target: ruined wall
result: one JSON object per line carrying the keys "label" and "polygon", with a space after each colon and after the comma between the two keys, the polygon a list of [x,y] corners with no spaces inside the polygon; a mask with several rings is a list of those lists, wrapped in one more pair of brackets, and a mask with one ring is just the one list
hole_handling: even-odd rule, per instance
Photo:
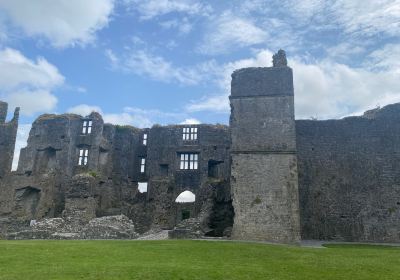
{"label": "ruined wall", "polygon": [[0,164],[0,180],[4,177],[11,172],[13,158],[16,138],[18,126],[19,108],[16,108],[13,119],[9,122],[6,122],[7,113],[8,107],[7,103],[0,101],[0,153],[1,157]]}
{"label": "ruined wall", "polygon": [[[196,203],[190,206],[192,216],[197,217],[206,207],[214,217],[211,227],[221,233],[227,225],[214,211],[228,209],[230,204],[229,181],[229,135],[227,126],[199,125],[197,141],[183,141],[182,132],[183,126],[157,127],[149,129],[140,129],[128,126],[117,126],[103,123],[101,116],[95,112],[85,117],[72,114],[54,115],[42,115],[33,123],[28,140],[28,145],[21,152],[18,170],[1,181],[4,186],[0,200],[0,216],[5,216],[24,225],[28,225],[30,220],[57,217],[62,217],[65,212],[70,219],[77,208],[81,214],[86,204],[90,205],[91,215],[95,212],[96,217],[124,214],[132,219],[138,232],[145,232],[152,226],[173,228],[181,220],[180,209],[175,201],[176,197],[185,190],[190,190],[197,194]],[[78,186],[74,180],[82,175],[92,177],[90,197],[70,197],[71,187]],[[179,170],[179,153],[192,152],[199,154],[198,170]],[[80,149],[88,149],[87,165],[79,165]],[[141,194],[138,190],[138,182],[148,182],[148,192]],[[91,133],[84,133],[83,128],[85,121],[91,121]],[[145,172],[141,172],[141,160],[146,159]],[[229,191],[222,196],[218,185]],[[218,202],[222,203],[213,209],[213,205]]]}
{"label": "ruined wall", "polygon": [[248,68],[235,71],[232,75],[231,102],[231,117],[230,121],[232,142],[232,176],[231,180],[235,215],[232,235],[234,239],[257,240],[263,240],[288,243],[295,243],[299,241],[300,237],[298,197],[296,151],[294,115],[292,70],[288,67],[281,65],[276,67],[266,68]]}
{"label": "ruined wall", "polygon": [[400,104],[393,104],[378,110],[367,111],[362,117],[350,117],[339,120],[315,121],[296,121],[299,168],[299,183],[301,210],[302,238],[307,239],[334,239],[352,241],[400,242]]}
{"label": "ruined wall", "polygon": [[[174,201],[180,193],[187,190],[190,191],[196,195],[196,202],[190,207],[191,213],[191,217],[198,217],[201,211],[208,207],[207,204],[222,203],[230,204],[230,195],[229,188],[225,197],[220,196],[216,198],[216,189],[212,187],[214,182],[228,182],[230,170],[229,153],[229,148],[230,144],[228,128],[226,126],[198,125],[195,126],[183,125],[178,126],[154,127],[149,130],[146,173],[149,179],[148,192],[148,200],[153,206],[153,223],[161,227],[171,229],[182,220],[180,206]],[[192,170],[180,170],[180,153],[194,153],[198,154],[198,169]],[[197,127],[197,140],[183,140],[183,128]]]}

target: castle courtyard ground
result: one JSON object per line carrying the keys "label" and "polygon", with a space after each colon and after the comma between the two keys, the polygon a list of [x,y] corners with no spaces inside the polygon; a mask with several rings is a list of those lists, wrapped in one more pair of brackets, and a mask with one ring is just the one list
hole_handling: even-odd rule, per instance
{"label": "castle courtyard ground", "polygon": [[305,247],[244,242],[212,242],[197,240],[121,241],[46,241],[42,240],[14,241],[2,240],[0,244],[0,279],[41,279],[197,279],[297,279],[336,279],[380,279],[399,279],[400,271],[400,247],[356,244],[330,244],[319,247]]}

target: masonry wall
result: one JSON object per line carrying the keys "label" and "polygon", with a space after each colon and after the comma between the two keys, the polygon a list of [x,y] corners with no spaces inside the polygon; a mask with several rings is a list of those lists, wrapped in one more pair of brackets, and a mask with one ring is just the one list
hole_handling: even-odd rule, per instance
{"label": "masonry wall", "polygon": [[[202,212],[207,211],[207,215],[214,215],[211,208],[221,206],[223,212],[231,205],[229,188],[225,188],[224,195],[217,195],[217,188],[229,184],[230,165],[229,158],[229,149],[230,143],[228,127],[221,125],[175,125],[177,126],[155,127],[149,129],[146,174],[149,178],[147,195],[149,203],[153,203],[153,224],[159,227],[171,229],[182,220],[181,207],[175,200],[183,191],[190,191],[196,195],[196,201],[192,205],[188,205],[191,217],[198,218]],[[180,157],[181,153],[196,153],[198,157],[198,169],[192,170],[180,170]],[[197,140],[183,140],[183,128],[190,128],[197,127]],[[215,228],[231,226],[228,220],[228,225],[214,221]]]}
{"label": "masonry wall", "polygon": [[[216,232],[221,236],[224,229],[232,225],[232,217],[229,178],[230,171],[229,152],[230,141],[228,127],[220,125],[198,125],[198,139],[194,141],[183,141],[182,132],[183,126],[154,127],[150,129],[140,129],[128,126],[117,126],[103,123],[101,116],[95,112],[85,117],[73,114],[53,115],[42,115],[33,123],[28,140],[28,145],[21,152],[18,170],[0,180],[2,187],[0,191],[0,227],[5,228],[13,224],[17,227],[28,226],[30,220],[64,216],[71,209],[82,208],[87,200],[91,203],[90,214],[98,217],[123,214],[133,220],[136,231],[142,233],[153,227],[163,227],[171,229],[182,220],[181,211],[183,206],[175,202],[176,197],[186,189],[196,193],[196,203],[187,206],[191,209],[191,218],[201,218],[207,232]],[[179,153],[194,152],[199,155],[199,168],[195,170],[179,170],[180,161]],[[75,182],[80,178],[90,178],[91,184],[90,194],[77,192],[81,187]],[[89,149],[88,165],[82,166],[78,165],[79,149]],[[92,120],[92,129],[90,134],[82,133],[83,121]],[[148,182],[148,192],[139,193],[138,186],[139,182]],[[146,159],[145,172],[141,172],[141,158]],[[221,218],[221,213],[228,213],[228,219]],[[74,193],[74,198],[69,197],[72,189]],[[147,144],[142,141],[147,134]],[[209,167],[211,162],[213,167],[210,174]]]}
{"label": "masonry wall", "polygon": [[18,125],[19,108],[16,109],[13,118],[10,122],[6,122],[7,113],[8,107],[7,103],[0,101],[0,162],[0,180],[4,177],[11,172],[13,158]]}
{"label": "masonry wall", "polygon": [[300,239],[296,150],[293,95],[292,70],[288,67],[257,68],[248,68],[235,71],[232,76],[231,107],[232,108],[230,122],[232,145],[232,156],[231,183],[233,195],[233,204],[235,215],[232,235],[234,239],[255,240],[263,240],[276,242],[297,243]]}
{"label": "masonry wall", "polygon": [[377,110],[368,111],[361,117],[350,117],[339,120],[316,121],[306,120],[296,121],[298,157],[302,239],[315,239],[357,241],[400,242],[400,104],[393,104]]}

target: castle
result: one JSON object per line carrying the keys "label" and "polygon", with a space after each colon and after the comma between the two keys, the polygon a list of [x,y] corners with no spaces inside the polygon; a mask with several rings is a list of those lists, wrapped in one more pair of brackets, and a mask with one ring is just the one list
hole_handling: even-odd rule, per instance
{"label": "castle", "polygon": [[[121,215],[127,216],[139,235],[153,229],[168,229],[171,238],[181,238],[229,236],[233,239],[260,240],[282,243],[297,243],[302,239],[384,242],[400,242],[400,104],[389,105],[383,108],[367,111],[364,115],[336,120],[294,120],[294,94],[292,69],[287,66],[285,52],[279,51],[273,58],[273,67],[240,69],[232,73],[230,125],[187,125],[155,126],[145,129],[105,124],[99,114],[94,112],[84,117],[72,114],[54,115],[42,115],[33,123],[26,148],[22,148],[17,171],[10,172],[18,124],[18,108],[11,122],[6,122],[7,104],[0,101],[0,236],[7,238],[82,238],[78,231],[85,231],[84,237],[96,236],[87,227],[93,220]],[[32,230],[41,221],[57,221],[65,235],[55,235],[56,229],[43,228]],[[115,233],[113,237],[130,237],[125,233]],[[181,200],[183,196],[191,200]]]}

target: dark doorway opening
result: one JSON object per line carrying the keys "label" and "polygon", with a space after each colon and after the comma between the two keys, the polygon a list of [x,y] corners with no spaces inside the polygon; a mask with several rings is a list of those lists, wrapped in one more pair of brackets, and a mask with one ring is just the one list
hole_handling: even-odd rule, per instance
{"label": "dark doorway opening", "polygon": [[190,218],[190,211],[185,209],[186,210],[182,210],[181,215],[182,213],[182,220],[185,220]]}
{"label": "dark doorway opening", "polygon": [[209,160],[208,163],[208,177],[217,178],[219,178],[223,176],[222,171],[221,165],[224,161]]}

